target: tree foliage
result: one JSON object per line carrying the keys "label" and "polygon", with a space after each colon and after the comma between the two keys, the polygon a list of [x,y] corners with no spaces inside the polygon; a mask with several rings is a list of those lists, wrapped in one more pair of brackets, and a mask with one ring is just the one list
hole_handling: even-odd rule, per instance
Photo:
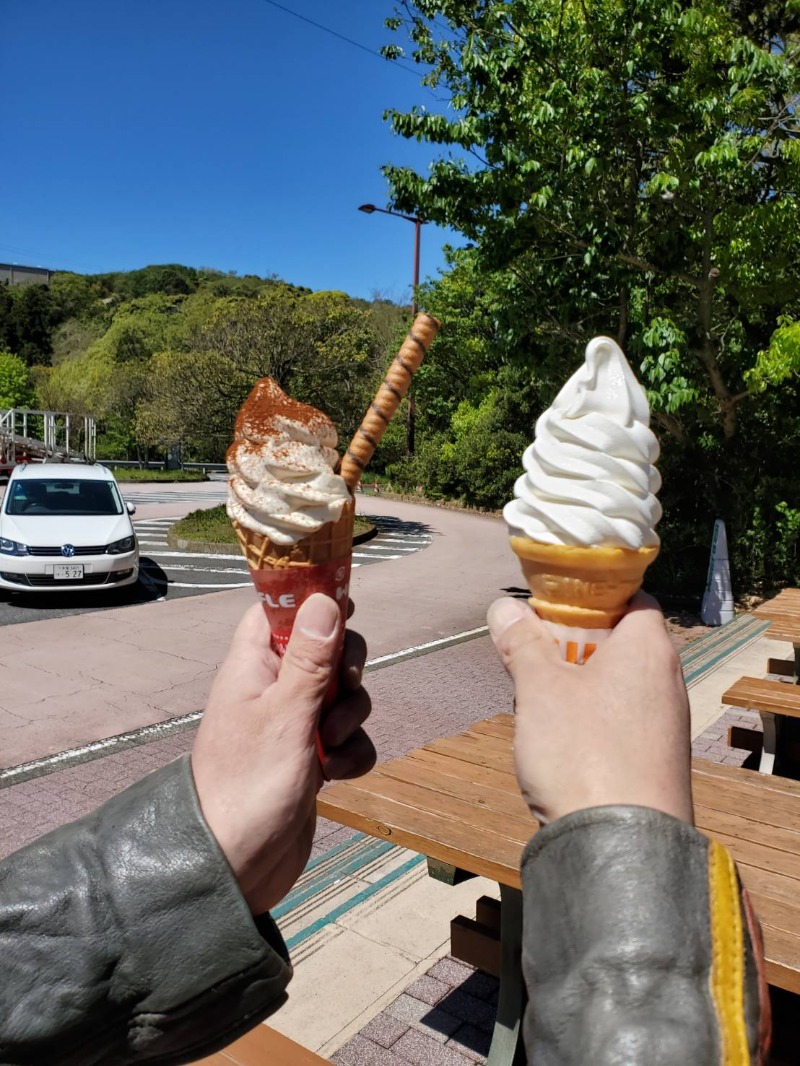
{"label": "tree foliage", "polygon": [[[387,165],[394,207],[453,227],[466,237],[475,282],[489,281],[496,300],[490,311],[494,365],[522,364],[546,382],[562,382],[580,360],[584,344],[598,332],[616,336],[642,374],[665,451],[665,548],[660,566],[670,581],[697,580],[703,569],[669,543],[708,544],[709,513],[721,513],[732,523],[735,544],[743,544],[757,508],[770,530],[776,529],[778,504],[798,468],[797,342],[792,323],[800,318],[800,148],[796,107],[800,88],[798,56],[799,2],[759,4],[741,0],[408,0],[390,22],[447,108],[388,113],[395,133],[433,145],[436,156],[427,173]],[[753,457],[753,443],[772,436],[771,458],[776,475],[769,489]],[[747,552],[736,553],[743,581],[752,580]],[[777,436],[786,450],[775,453]]]}
{"label": "tree foliage", "polygon": [[31,406],[34,396],[33,386],[29,369],[21,359],[9,352],[0,350],[0,410],[10,408]]}

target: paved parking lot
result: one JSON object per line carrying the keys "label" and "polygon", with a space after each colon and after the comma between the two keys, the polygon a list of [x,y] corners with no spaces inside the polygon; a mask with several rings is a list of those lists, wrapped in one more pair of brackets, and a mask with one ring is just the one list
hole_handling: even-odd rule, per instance
{"label": "paved parking lot", "polygon": [[[0,626],[55,617],[61,617],[161,599],[198,595],[250,586],[250,580],[244,559],[239,553],[225,554],[217,552],[197,553],[172,549],[167,542],[167,531],[179,516],[137,519],[133,522],[140,545],[140,583],[129,588],[90,591],[7,595],[0,591]],[[378,535],[367,543],[354,547],[353,568],[371,565],[385,560],[398,559],[421,550],[431,542],[431,533],[420,524],[380,515],[371,517],[380,531]],[[135,504],[209,502],[209,493],[173,491],[138,493],[129,497]]]}

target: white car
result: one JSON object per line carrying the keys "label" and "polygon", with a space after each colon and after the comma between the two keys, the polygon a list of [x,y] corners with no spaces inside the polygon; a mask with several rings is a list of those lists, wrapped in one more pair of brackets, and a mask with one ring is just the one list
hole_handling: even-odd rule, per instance
{"label": "white car", "polygon": [[68,591],[125,586],[138,580],[139,554],[131,517],[136,507],[124,503],[112,472],[100,465],[70,464],[18,465],[12,472],[0,508],[0,589],[11,591]]}

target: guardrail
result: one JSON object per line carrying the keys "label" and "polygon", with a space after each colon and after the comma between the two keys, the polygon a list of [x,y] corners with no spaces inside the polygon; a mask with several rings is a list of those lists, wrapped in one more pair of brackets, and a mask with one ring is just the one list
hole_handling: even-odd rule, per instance
{"label": "guardrail", "polygon": [[[132,460],[101,459],[97,462],[109,468],[167,470],[167,464],[162,461],[147,462]],[[201,471],[205,475],[220,473],[227,474],[227,465],[222,463],[185,462],[180,469]]]}

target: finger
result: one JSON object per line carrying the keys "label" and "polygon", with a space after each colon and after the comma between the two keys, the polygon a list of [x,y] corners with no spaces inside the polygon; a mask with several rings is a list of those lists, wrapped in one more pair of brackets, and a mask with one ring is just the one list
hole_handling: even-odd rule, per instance
{"label": "finger", "polygon": [[320,727],[320,733],[324,749],[328,750],[337,748],[345,743],[366,721],[371,711],[371,700],[367,692],[362,688],[345,699],[341,700],[328,710]]}
{"label": "finger", "polygon": [[617,642],[636,640],[649,640],[662,639],[667,634],[663,614],[658,603],[652,596],[640,591],[632,598],[625,614],[615,628],[611,638]]}
{"label": "finger", "polygon": [[344,780],[362,776],[373,768],[377,759],[377,754],[370,738],[364,730],[360,729],[342,746],[327,753],[324,764],[325,774],[329,780]]}
{"label": "finger", "polygon": [[332,599],[316,592],[303,602],[298,611],[278,677],[276,696],[276,706],[285,706],[298,722],[304,720],[310,729],[316,730],[321,703],[337,666],[341,620],[339,608]]}
{"label": "finger", "polygon": [[360,634],[348,629],[345,634],[345,640],[342,661],[341,675],[342,687],[347,691],[355,691],[360,687],[367,654],[366,642]]}
{"label": "finger", "polygon": [[490,606],[487,616],[490,634],[503,663],[515,682],[561,664],[556,644],[538,617],[528,604],[512,598],[503,598],[496,601]]}
{"label": "finger", "polygon": [[252,699],[261,695],[266,687],[274,678],[277,665],[277,658],[270,645],[270,625],[262,606],[257,603],[248,609],[235,631],[227,654],[218,671],[214,684],[224,687],[229,698]]}

